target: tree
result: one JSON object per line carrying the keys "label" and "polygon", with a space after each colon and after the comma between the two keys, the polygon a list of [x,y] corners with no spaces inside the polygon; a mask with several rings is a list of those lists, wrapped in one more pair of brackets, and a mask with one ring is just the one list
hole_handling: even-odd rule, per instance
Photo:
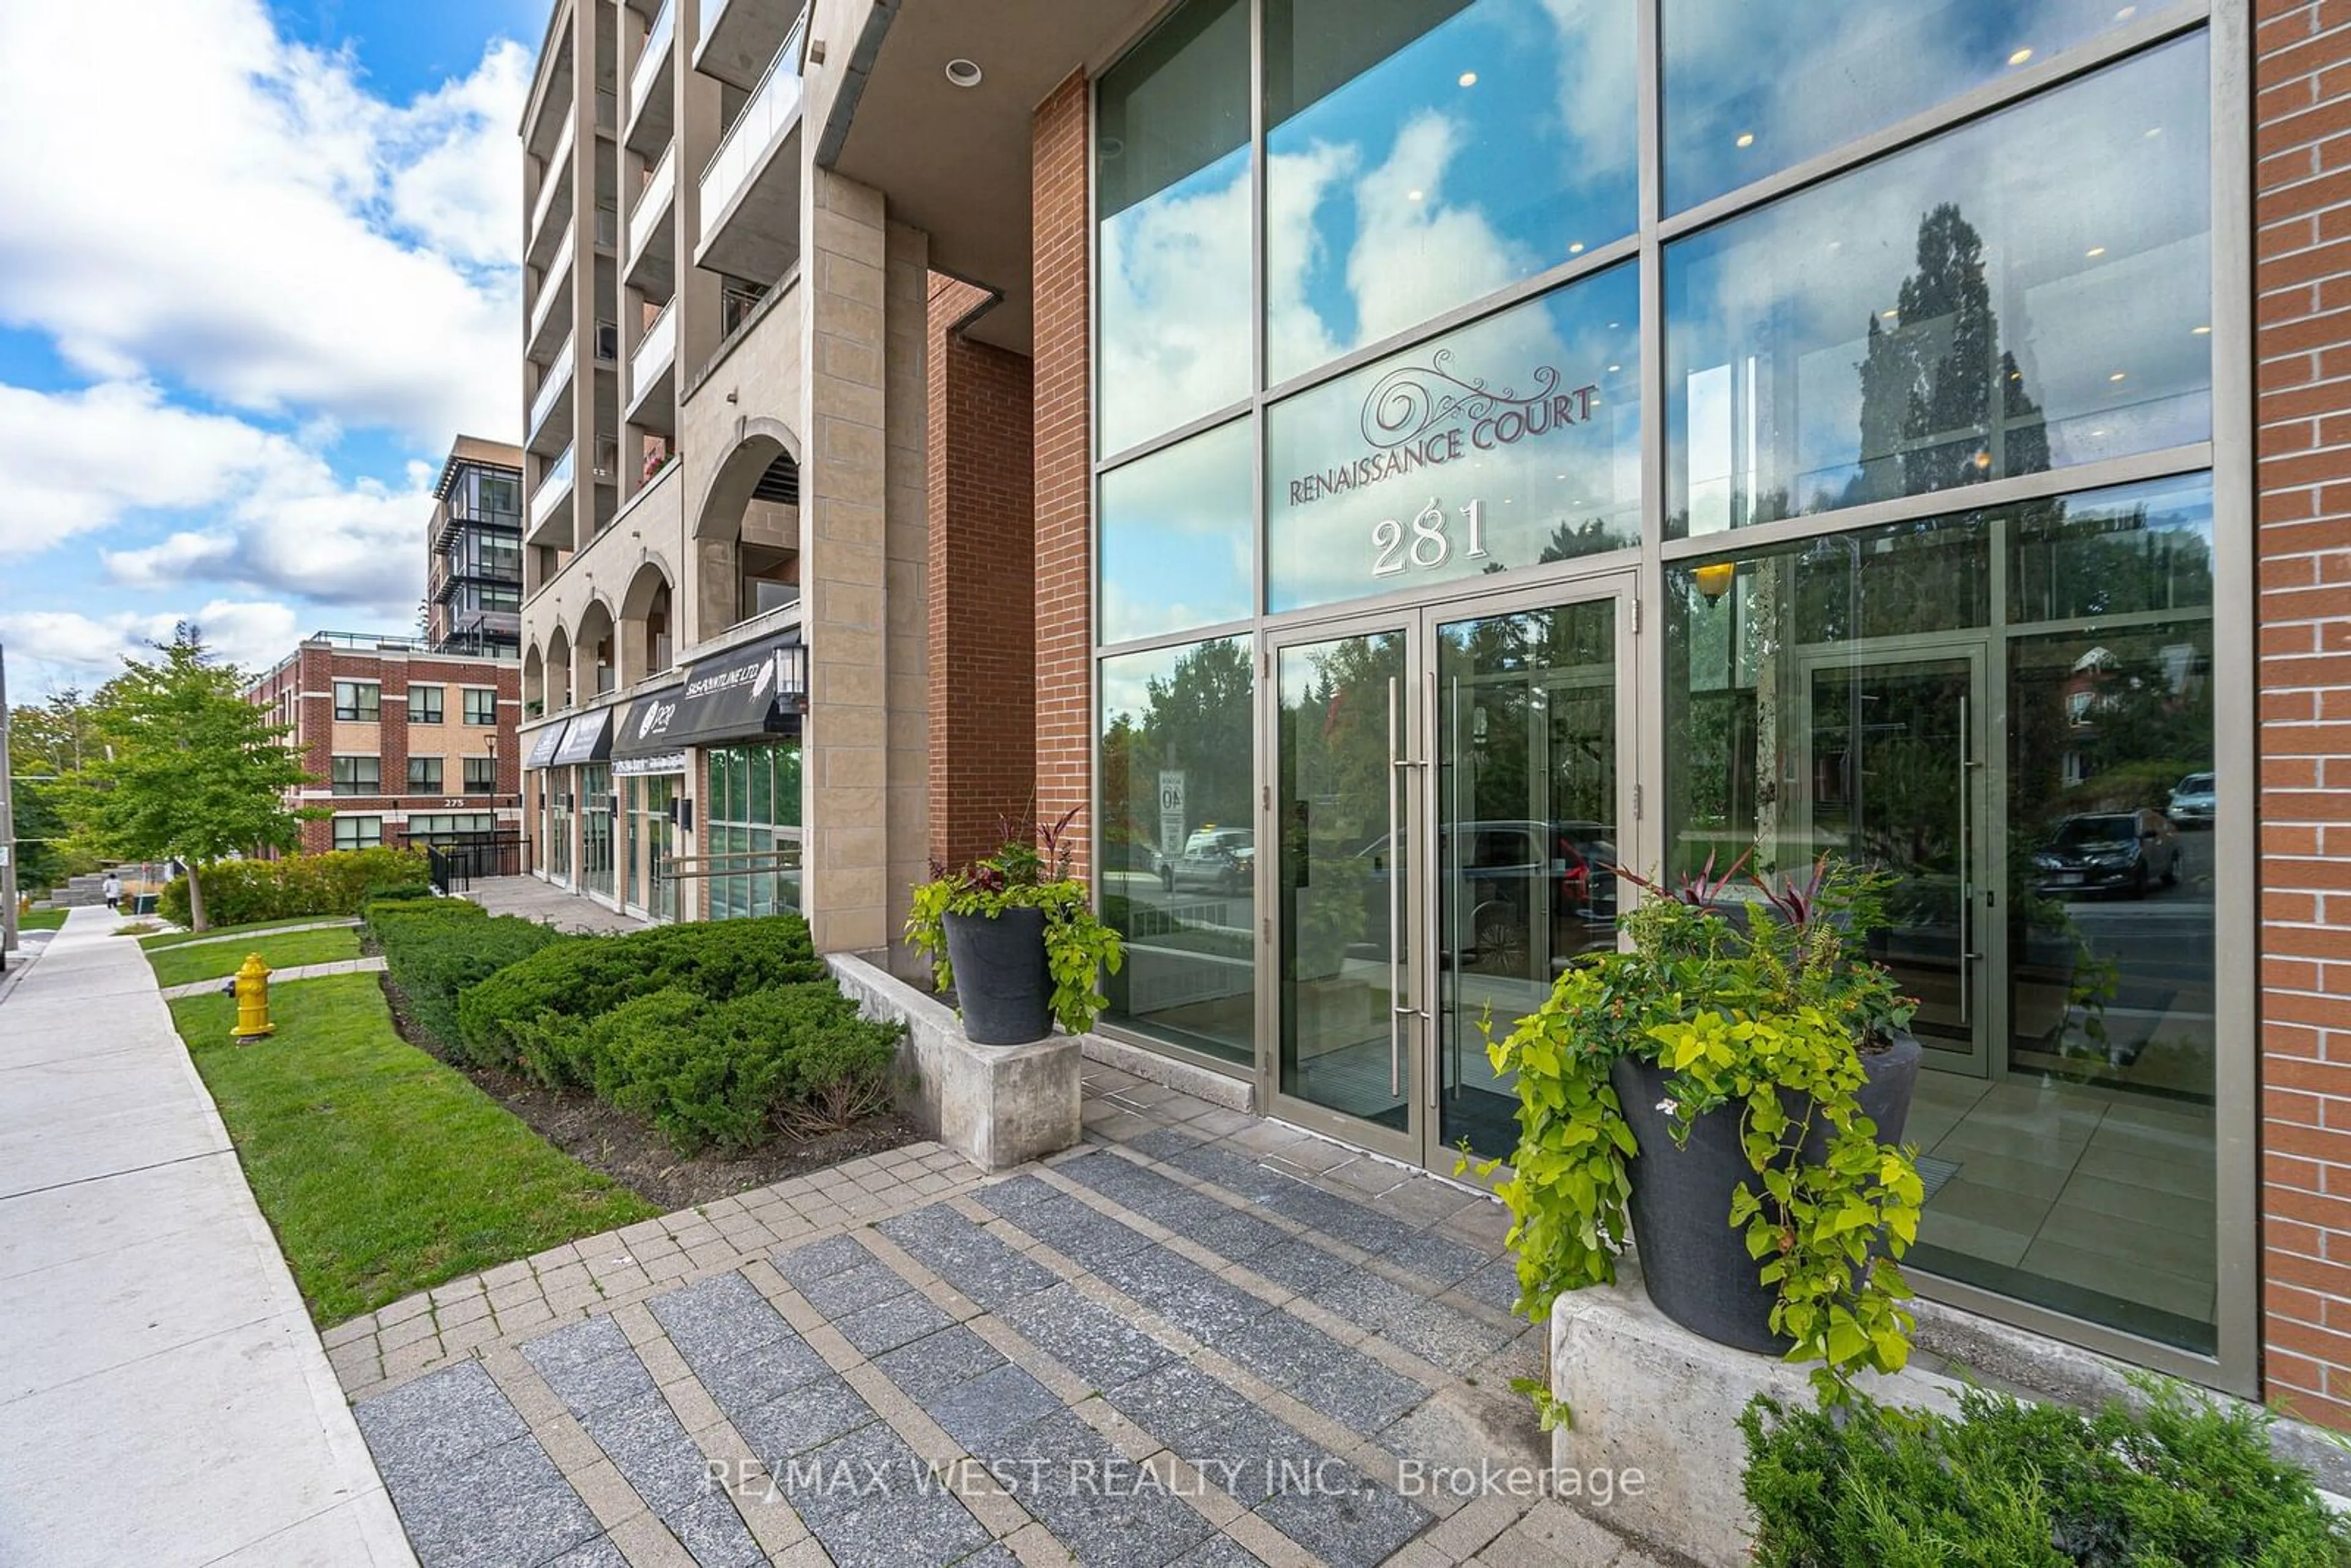
{"label": "tree", "polygon": [[149,858],[176,857],[187,864],[193,926],[205,929],[201,867],[235,852],[295,848],[299,820],[317,814],[287,807],[285,793],[310,780],[284,740],[287,731],[243,696],[240,672],[214,661],[195,628],[183,624],[154,664],[126,660],[126,669],[99,691],[93,704],[101,752],[86,763],[85,775],[98,789],[91,798],[93,825],[102,844],[116,853]]}

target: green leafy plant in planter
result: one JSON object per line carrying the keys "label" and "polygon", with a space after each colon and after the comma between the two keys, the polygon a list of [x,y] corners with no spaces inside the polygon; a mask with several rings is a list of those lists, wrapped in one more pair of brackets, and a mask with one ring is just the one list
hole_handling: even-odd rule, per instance
{"label": "green leafy plant in planter", "polygon": [[[1086,884],[1072,874],[1069,832],[1075,809],[1053,824],[1008,839],[996,853],[952,872],[934,862],[932,880],[914,886],[904,933],[909,943],[932,959],[935,985],[942,993],[955,988],[966,1005],[967,1032],[972,1031],[971,998],[958,985],[949,941],[950,918],[996,921],[1013,911],[1032,911],[1041,917],[1041,938],[1050,1019],[1073,1035],[1089,1030],[1108,1002],[1101,988],[1101,976],[1119,970],[1124,955],[1119,933],[1095,917]],[[1041,1019],[1031,1038],[1041,1038],[1050,1024]],[[967,987],[985,977],[966,975]]]}
{"label": "green leafy plant in planter", "polygon": [[[1886,1141],[1862,1106],[1876,1057],[1905,1061],[1915,1075],[1917,1048],[1906,1030],[1916,1006],[1865,953],[1865,936],[1882,923],[1886,877],[1823,857],[1806,879],[1739,883],[1744,919],[1730,914],[1742,860],[1718,878],[1714,865],[1672,887],[1618,870],[1646,895],[1621,919],[1632,947],[1568,969],[1540,1009],[1488,1048],[1497,1073],[1516,1075],[1521,1139],[1496,1191],[1512,1211],[1522,1314],[1541,1322],[1558,1293],[1614,1281],[1635,1197],[1633,1179],[1646,1123],[1654,1161],[1692,1150],[1694,1131],[1717,1146],[1735,1135],[1718,1211],[1691,1216],[1689,1225],[1721,1224],[1740,1239],[1769,1308],[1752,1348],[1781,1347],[1791,1361],[1819,1361],[1814,1381],[1840,1395],[1859,1371],[1896,1372],[1907,1362],[1913,1322],[1896,1261],[1915,1238],[1924,1193],[1909,1152]],[[1660,1292],[1657,1258],[1648,1258],[1645,1283],[1668,1314],[1686,1319]],[[1645,1257],[1682,1239],[1644,1236]],[[1628,1088],[1655,1083],[1628,1109]],[[1548,1396],[1538,1396],[1549,1420],[1559,1414]],[[1907,1080],[1894,1117],[1907,1113]],[[1475,1167],[1491,1176],[1499,1160]]]}

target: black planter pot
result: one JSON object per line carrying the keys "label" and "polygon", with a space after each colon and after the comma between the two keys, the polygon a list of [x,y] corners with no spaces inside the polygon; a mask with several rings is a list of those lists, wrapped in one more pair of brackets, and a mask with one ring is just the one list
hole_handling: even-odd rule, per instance
{"label": "black planter pot", "polygon": [[1046,1038],[1052,1027],[1052,983],[1046,956],[1044,911],[1031,908],[1009,908],[991,916],[947,913],[943,925],[966,1037],[978,1045],[1018,1045]]}
{"label": "black planter pot", "polygon": [[[1676,1147],[1667,1114],[1659,1109],[1668,1075],[1654,1064],[1620,1058],[1611,1069],[1611,1080],[1640,1152],[1628,1162],[1630,1221],[1644,1285],[1653,1303],[1671,1320],[1711,1341],[1754,1352],[1782,1355],[1793,1342],[1772,1332],[1768,1322],[1778,1293],[1757,1278],[1761,1263],[1748,1254],[1743,1231],[1729,1225],[1733,1192],[1755,1179],[1738,1141],[1739,1113],[1735,1105],[1708,1113],[1693,1122],[1686,1146]],[[1923,1053],[1917,1039],[1905,1033],[1889,1050],[1863,1057],[1866,1080],[1858,1095],[1861,1111],[1875,1123],[1880,1143],[1900,1144]],[[1815,1126],[1800,1154],[1814,1162],[1825,1153],[1827,1130]]]}

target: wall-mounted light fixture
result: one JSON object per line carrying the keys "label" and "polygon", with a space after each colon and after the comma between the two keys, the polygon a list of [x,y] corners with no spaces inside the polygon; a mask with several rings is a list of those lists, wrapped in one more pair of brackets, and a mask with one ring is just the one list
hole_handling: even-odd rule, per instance
{"label": "wall-mounted light fixture", "polygon": [[1700,593],[1710,602],[1719,601],[1733,583],[1737,570],[1735,562],[1719,561],[1700,565],[1693,570],[1692,577]]}

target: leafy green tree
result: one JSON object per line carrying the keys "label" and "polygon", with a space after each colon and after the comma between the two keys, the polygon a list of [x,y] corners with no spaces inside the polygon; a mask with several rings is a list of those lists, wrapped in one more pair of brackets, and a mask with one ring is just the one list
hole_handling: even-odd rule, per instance
{"label": "leafy green tree", "polygon": [[287,730],[242,695],[243,675],[233,666],[219,664],[204,647],[197,629],[183,623],[155,662],[126,661],[126,669],[99,691],[93,704],[101,751],[86,762],[85,775],[97,789],[90,798],[92,822],[99,841],[113,853],[143,858],[177,857],[188,866],[192,926],[206,927],[201,882],[203,865],[235,852],[295,848],[299,820],[318,814],[287,806],[286,793],[310,780],[285,740]]}

